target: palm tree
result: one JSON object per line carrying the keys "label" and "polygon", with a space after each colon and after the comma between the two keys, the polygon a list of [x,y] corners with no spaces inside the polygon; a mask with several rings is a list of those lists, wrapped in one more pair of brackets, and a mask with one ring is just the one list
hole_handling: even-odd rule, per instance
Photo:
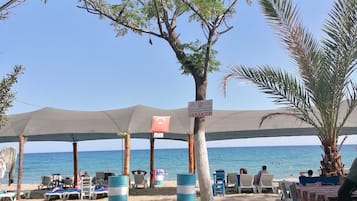
{"label": "palm tree", "polygon": [[357,84],[350,78],[356,69],[357,45],[357,0],[336,0],[323,29],[327,37],[317,42],[301,23],[297,7],[289,0],[260,0],[265,17],[276,30],[279,37],[296,63],[299,70],[300,78],[268,65],[249,67],[241,65],[231,67],[223,79],[223,84],[225,88],[229,79],[234,78],[247,80],[253,83],[263,92],[270,95],[275,103],[287,106],[286,112],[280,113],[271,113],[263,116],[260,123],[262,123],[267,119],[279,115],[289,115],[312,125],[316,130],[324,153],[321,162],[322,175],[343,174],[343,164],[339,153],[344,140],[338,145],[338,139],[342,127],[357,104]]}

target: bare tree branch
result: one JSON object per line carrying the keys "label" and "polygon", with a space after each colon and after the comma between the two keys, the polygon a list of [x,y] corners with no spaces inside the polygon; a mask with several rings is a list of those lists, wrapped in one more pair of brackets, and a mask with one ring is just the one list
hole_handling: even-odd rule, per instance
{"label": "bare tree branch", "polygon": [[24,0],[10,0],[6,2],[0,6],[0,12],[5,11],[3,10],[9,9],[15,7],[24,2],[26,1]]}
{"label": "bare tree branch", "polygon": [[[91,1],[85,0],[84,0],[85,4],[84,5],[86,6],[76,6],[79,8],[83,9],[92,14],[98,15],[100,16],[104,16],[112,21],[117,23],[117,19],[118,19],[122,16],[115,16],[109,15],[94,4],[91,4],[88,6],[87,2],[91,3]],[[137,27],[131,26],[130,24],[124,23],[119,23],[123,26],[134,31],[135,31],[152,35],[161,38],[165,38],[159,33],[157,33],[146,29],[142,29]],[[125,11],[122,11],[121,14]]]}
{"label": "bare tree branch", "polygon": [[157,3],[158,2],[154,1],[155,10],[157,18],[157,22],[159,29],[161,35],[165,35],[164,34],[161,23],[161,19],[158,8]]}
{"label": "bare tree branch", "polygon": [[199,12],[190,2],[186,0],[182,0],[182,2],[186,4],[201,20],[206,26],[210,29],[209,27],[211,26],[209,22],[206,20],[202,14],[202,13]]}

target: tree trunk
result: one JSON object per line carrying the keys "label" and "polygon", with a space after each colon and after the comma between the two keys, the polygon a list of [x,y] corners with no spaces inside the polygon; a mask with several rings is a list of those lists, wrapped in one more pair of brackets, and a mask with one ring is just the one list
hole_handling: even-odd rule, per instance
{"label": "tree trunk", "polygon": [[[205,132],[204,127],[200,129],[199,129],[197,133],[195,133],[195,148],[196,146],[195,152],[196,164],[199,183],[200,191],[200,197],[202,201],[209,201],[213,200],[213,197],[211,185],[211,180],[209,166],[208,155],[205,137]],[[204,118],[196,118],[198,122],[204,120]],[[204,124],[204,122],[203,123],[200,124]]]}
{"label": "tree trunk", "polygon": [[[209,201],[213,200],[213,196],[211,184],[211,180],[209,167],[208,154],[206,143],[205,132],[205,117],[196,117],[194,123],[194,132],[195,156],[197,172],[200,190],[200,197],[202,201]],[[205,100],[206,96],[207,83],[207,79],[203,77],[194,76],[196,85],[196,100]]]}
{"label": "tree trunk", "polygon": [[343,175],[343,168],[344,166],[341,159],[341,156],[337,148],[337,146],[335,143],[325,144],[323,143],[322,147],[324,150],[324,154],[320,163],[321,165],[321,174],[325,176],[330,175]]}

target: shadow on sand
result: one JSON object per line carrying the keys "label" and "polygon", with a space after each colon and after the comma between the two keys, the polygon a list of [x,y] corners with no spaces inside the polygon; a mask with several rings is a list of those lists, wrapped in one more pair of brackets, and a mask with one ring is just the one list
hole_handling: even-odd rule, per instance
{"label": "shadow on sand", "polygon": [[176,195],[177,191],[177,188],[175,187],[157,187],[153,188],[133,188],[129,190],[129,195]]}

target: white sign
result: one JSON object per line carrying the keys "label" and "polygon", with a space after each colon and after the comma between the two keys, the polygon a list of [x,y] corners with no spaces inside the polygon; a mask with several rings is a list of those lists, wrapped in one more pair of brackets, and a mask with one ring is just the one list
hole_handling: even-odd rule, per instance
{"label": "white sign", "polygon": [[164,133],[155,133],[157,132],[153,133],[153,138],[163,138],[164,137]]}
{"label": "white sign", "polygon": [[202,101],[198,101],[190,102],[188,104],[188,108],[189,116],[192,117],[198,117],[211,116],[212,114],[212,100],[200,100]]}

